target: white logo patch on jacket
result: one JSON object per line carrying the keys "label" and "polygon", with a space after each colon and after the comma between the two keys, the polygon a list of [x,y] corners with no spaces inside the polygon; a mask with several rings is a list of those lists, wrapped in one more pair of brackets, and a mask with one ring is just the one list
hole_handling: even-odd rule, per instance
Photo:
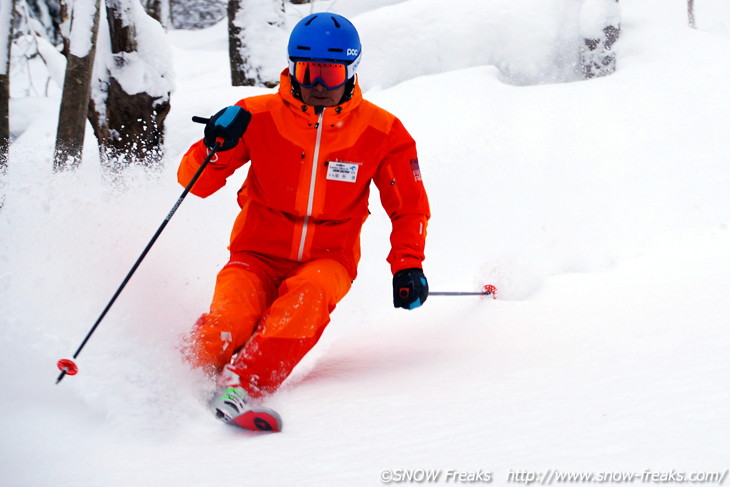
{"label": "white logo patch on jacket", "polygon": [[328,169],[326,179],[328,180],[350,182],[356,182],[360,163],[341,161],[328,161]]}

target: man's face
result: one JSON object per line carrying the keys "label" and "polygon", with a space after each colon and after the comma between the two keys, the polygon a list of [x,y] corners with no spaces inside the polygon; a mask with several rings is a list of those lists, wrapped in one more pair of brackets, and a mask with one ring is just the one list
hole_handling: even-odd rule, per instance
{"label": "man's face", "polygon": [[339,87],[334,89],[327,89],[322,83],[318,83],[310,88],[300,87],[302,99],[305,104],[312,106],[316,106],[333,107],[337,105],[344,95],[345,89],[345,85]]}

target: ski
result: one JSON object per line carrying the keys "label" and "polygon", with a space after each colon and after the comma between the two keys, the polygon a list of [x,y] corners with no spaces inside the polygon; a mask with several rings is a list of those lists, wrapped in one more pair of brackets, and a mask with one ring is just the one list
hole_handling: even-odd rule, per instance
{"label": "ski", "polygon": [[232,418],[227,424],[244,429],[252,431],[273,432],[280,432],[282,428],[282,420],[280,415],[272,409],[264,407],[256,407],[250,409],[239,415]]}

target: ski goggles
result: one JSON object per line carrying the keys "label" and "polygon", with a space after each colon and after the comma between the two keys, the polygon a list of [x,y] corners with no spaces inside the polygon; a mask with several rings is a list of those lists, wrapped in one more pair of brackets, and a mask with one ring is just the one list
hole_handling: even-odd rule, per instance
{"label": "ski goggles", "polygon": [[306,88],[311,88],[318,83],[322,84],[328,89],[335,89],[345,84],[349,78],[349,70],[347,65],[340,63],[336,63],[313,61],[290,61],[290,70],[293,74],[294,79],[302,86]]}

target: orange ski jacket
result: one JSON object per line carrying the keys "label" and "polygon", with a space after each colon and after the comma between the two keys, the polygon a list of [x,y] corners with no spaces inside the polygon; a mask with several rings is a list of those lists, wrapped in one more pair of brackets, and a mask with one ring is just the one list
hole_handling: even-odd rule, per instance
{"label": "orange ski jacket", "polygon": [[[363,99],[361,89],[356,85],[352,99],[338,106],[326,108],[319,114],[293,96],[287,68],[282,73],[278,93],[246,98],[236,103],[253,114],[244,136],[234,148],[216,154],[191,190],[197,196],[206,197],[224,186],[228,177],[247,162],[251,161],[246,179],[237,196],[241,210],[234,224],[229,247],[233,258],[237,252],[252,252],[272,258],[303,262],[318,258],[330,258],[340,262],[354,280],[360,255],[360,230],[367,216],[370,182],[374,181],[380,193],[381,203],[392,221],[391,248],[388,258],[392,272],[422,266],[427,223],[430,213],[428,200],[421,177],[415,142],[395,116]],[[179,183],[186,186],[209,152],[201,139],[191,146],[182,159],[178,172]]]}

